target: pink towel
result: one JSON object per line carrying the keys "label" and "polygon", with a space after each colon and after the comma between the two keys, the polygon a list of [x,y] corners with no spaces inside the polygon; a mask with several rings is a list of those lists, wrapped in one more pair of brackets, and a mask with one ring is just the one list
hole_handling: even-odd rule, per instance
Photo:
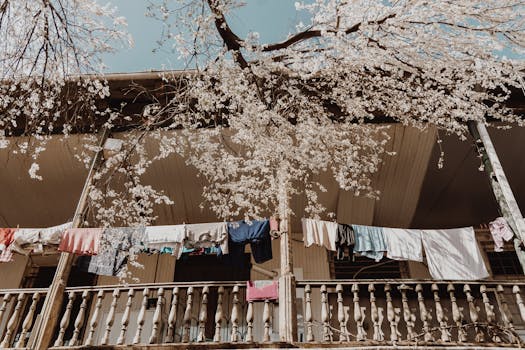
{"label": "pink towel", "polygon": [[278,300],[278,281],[262,281],[254,281],[256,282],[248,281],[247,284],[247,294],[246,299],[247,301],[270,300]]}
{"label": "pink towel", "polygon": [[97,255],[99,251],[100,241],[100,237],[103,229],[99,228],[76,228],[74,229],[67,229],[63,235],[58,249],[59,251],[73,253],[79,255]]}

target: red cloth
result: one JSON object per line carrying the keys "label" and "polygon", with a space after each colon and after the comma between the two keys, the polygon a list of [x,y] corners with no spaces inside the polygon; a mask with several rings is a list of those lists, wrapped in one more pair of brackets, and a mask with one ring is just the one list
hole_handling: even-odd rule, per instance
{"label": "red cloth", "polygon": [[247,301],[270,300],[277,300],[279,296],[278,295],[278,281],[257,281],[253,282],[248,280],[247,285],[247,294],[246,299]]}
{"label": "red cloth", "polygon": [[1,247],[6,248],[13,242],[14,236],[16,229],[8,228],[0,228],[0,245],[4,245]]}
{"label": "red cloth", "polygon": [[74,253],[78,255],[97,255],[99,251],[101,234],[103,230],[102,228],[77,228],[73,229],[67,229],[62,236],[58,250],[64,252]]}
{"label": "red cloth", "polygon": [[12,262],[13,260],[13,253],[11,247],[7,247],[6,249],[1,252],[0,257],[0,263],[5,263]]}

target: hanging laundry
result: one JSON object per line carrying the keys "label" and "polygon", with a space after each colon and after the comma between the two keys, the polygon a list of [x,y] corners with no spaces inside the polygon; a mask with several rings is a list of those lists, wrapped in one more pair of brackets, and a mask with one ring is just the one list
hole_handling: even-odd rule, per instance
{"label": "hanging laundry", "polygon": [[394,260],[408,260],[422,262],[423,260],[423,254],[421,230],[412,229],[382,228],[387,249],[387,257]]}
{"label": "hanging laundry", "polygon": [[0,253],[0,263],[8,263],[13,261],[13,254],[12,245],[10,245]]}
{"label": "hanging laundry", "polygon": [[136,252],[140,251],[144,239],[145,231],[144,227],[129,227],[124,228],[108,228],[103,230],[103,239],[99,253],[95,256],[91,256],[86,270],[86,263],[80,264],[81,268],[91,273],[107,276],[118,276],[120,272],[127,262],[130,253],[130,249],[135,249]]}
{"label": "hanging laundry", "polygon": [[44,246],[49,245],[56,245],[60,244],[61,238],[66,229],[70,228],[72,224],[71,222],[47,228],[22,228],[17,230],[14,235],[13,246],[13,250],[21,254],[28,255],[33,252],[38,252],[40,253],[44,251]]}
{"label": "hanging laundry", "polygon": [[383,228],[379,227],[358,225],[352,225],[353,230],[355,235],[355,240],[354,253],[358,253],[369,258],[374,259],[377,263],[383,258],[384,254],[387,249],[385,241],[383,232]]}
{"label": "hanging laundry", "polygon": [[306,247],[310,247],[314,244],[325,247],[329,250],[336,251],[336,245],[338,224],[334,222],[302,218],[303,239]]}
{"label": "hanging laundry", "polygon": [[278,281],[268,280],[262,280],[258,281],[247,281],[246,301],[250,301],[273,300],[278,300]]}
{"label": "hanging laundry", "polygon": [[[343,224],[338,224],[337,233],[336,247],[337,251],[337,260],[344,260],[346,256],[351,261],[353,257],[353,250],[355,243],[355,236],[351,225]],[[346,251],[349,251],[347,256]]]}
{"label": "hanging laundry", "polygon": [[61,239],[58,249],[59,251],[73,253],[79,255],[95,255],[99,253],[101,234],[104,229],[98,228],[70,228],[65,231]]}
{"label": "hanging laundry", "polygon": [[510,228],[505,218],[499,217],[493,221],[489,223],[489,229],[494,241],[494,252],[503,252],[504,241],[509,241],[514,237],[514,233]]}
{"label": "hanging laundry", "polygon": [[220,223],[212,223],[190,224],[186,225],[186,239],[183,245],[188,248],[208,248],[212,246],[220,246],[221,250],[223,254],[228,254],[228,231],[226,222]]}
{"label": "hanging laundry", "polygon": [[145,228],[145,248],[157,250],[163,253],[169,253],[179,259],[182,253],[182,249],[186,236],[186,230],[185,225],[167,225],[163,226],[149,226]]}
{"label": "hanging laundry", "polygon": [[435,230],[422,230],[422,240],[429,271],[433,279],[442,280],[476,280],[485,278],[489,276],[477,244],[473,227],[464,227],[466,228]]}
{"label": "hanging laundry", "polygon": [[0,251],[5,251],[9,245],[13,242],[14,238],[14,233],[15,233],[17,229],[7,228],[0,228]]}
{"label": "hanging laundry", "polygon": [[273,259],[272,250],[272,246],[270,232],[270,225],[269,220],[253,220],[249,222],[245,221],[240,221],[228,223],[229,247],[229,259],[236,265],[242,264],[246,244],[250,244],[252,255],[256,263],[261,263]]}

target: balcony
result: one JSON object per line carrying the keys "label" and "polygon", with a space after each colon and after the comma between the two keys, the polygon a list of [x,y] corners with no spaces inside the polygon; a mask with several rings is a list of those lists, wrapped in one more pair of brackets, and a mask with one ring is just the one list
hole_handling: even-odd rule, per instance
{"label": "balcony", "polygon": [[[62,309],[52,345],[54,349],[139,346],[155,348],[161,344],[185,347],[189,344],[210,347],[214,346],[243,348],[266,347],[345,347],[378,346],[518,347],[524,345],[519,336],[525,328],[525,305],[521,294],[525,283],[513,281],[489,282],[444,282],[405,280],[300,281],[296,283],[297,330],[299,339],[292,343],[280,342],[278,332],[278,303],[245,301],[246,288],[244,282],[223,282],[143,284],[94,287],[67,288]],[[29,348],[34,340],[46,289],[0,290],[0,348]]]}

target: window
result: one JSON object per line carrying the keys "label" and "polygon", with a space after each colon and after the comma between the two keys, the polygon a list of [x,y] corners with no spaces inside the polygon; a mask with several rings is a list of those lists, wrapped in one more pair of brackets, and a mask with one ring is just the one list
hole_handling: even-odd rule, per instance
{"label": "window", "polygon": [[486,252],[493,275],[523,275],[523,270],[521,266],[515,251],[492,252]]}
{"label": "window", "polygon": [[405,264],[399,261],[383,258],[379,263],[369,258],[361,256],[354,256],[354,260],[338,260],[335,258],[335,254],[331,253],[330,263],[333,274],[332,275],[337,279],[394,279],[401,278],[404,274]]}

